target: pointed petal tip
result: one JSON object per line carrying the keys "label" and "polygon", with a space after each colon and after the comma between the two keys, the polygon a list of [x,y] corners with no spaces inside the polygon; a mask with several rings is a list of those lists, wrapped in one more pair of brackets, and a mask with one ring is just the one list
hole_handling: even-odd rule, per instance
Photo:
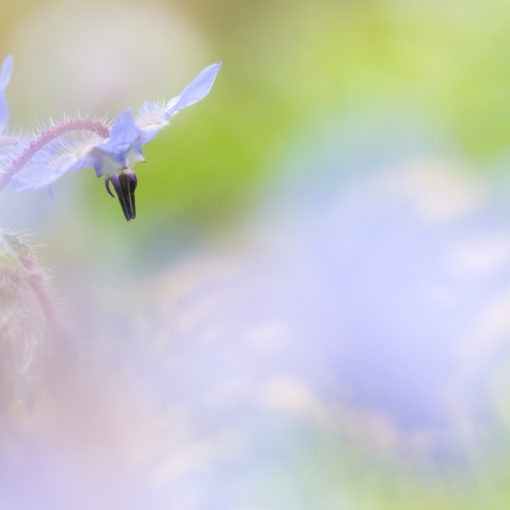
{"label": "pointed petal tip", "polygon": [[189,107],[205,98],[209,93],[215,81],[218,72],[222,64],[221,61],[210,65],[203,69],[184,89],[180,96],[177,96],[168,102],[163,117],[165,120],[174,115],[178,110]]}
{"label": "pointed petal tip", "polygon": [[204,69],[202,72],[205,72],[203,73],[214,75],[214,79],[222,65],[222,61],[218,61],[218,62],[212,64]]}

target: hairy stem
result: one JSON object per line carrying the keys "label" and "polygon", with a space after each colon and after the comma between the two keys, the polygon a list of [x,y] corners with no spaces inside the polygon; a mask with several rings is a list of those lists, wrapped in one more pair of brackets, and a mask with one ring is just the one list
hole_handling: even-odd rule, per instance
{"label": "hairy stem", "polygon": [[44,288],[40,280],[33,276],[31,276],[26,279],[33,292],[36,297],[43,312],[48,326],[51,330],[55,330],[59,328],[59,323],[53,308],[51,301],[46,293]]}
{"label": "hairy stem", "polygon": [[68,132],[79,130],[87,130],[95,133],[104,138],[110,137],[110,128],[101,122],[90,119],[74,119],[62,123],[44,131],[27,146],[11,163],[7,169],[0,177],[0,192],[5,187],[13,176],[22,169],[25,164],[40,150],[51,141]]}

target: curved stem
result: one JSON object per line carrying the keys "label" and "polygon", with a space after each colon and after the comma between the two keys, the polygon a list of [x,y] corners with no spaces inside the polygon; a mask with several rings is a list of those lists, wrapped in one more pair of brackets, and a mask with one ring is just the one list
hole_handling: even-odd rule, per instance
{"label": "curved stem", "polygon": [[44,131],[27,146],[11,163],[7,169],[0,177],[0,192],[8,183],[14,174],[20,171],[25,164],[40,150],[51,141],[68,132],[79,130],[85,130],[93,132],[104,138],[110,137],[110,128],[101,122],[90,119],[73,119],[60,124]]}
{"label": "curved stem", "polygon": [[32,276],[25,278],[29,286],[30,286],[40,305],[48,325],[52,329],[57,329],[59,324],[51,302],[42,285],[39,279]]}

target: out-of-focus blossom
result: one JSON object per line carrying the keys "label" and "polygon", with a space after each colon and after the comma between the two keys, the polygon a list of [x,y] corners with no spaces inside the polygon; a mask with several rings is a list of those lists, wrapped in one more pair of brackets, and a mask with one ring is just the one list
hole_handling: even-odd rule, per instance
{"label": "out-of-focus blossom", "polygon": [[14,234],[0,234],[0,408],[6,407],[12,400],[22,401],[31,407],[37,389],[36,384],[40,381],[45,364],[49,359],[51,341],[56,341],[59,334],[57,320],[46,287],[46,276],[29,246]]}
{"label": "out-of-focus blossom", "polygon": [[[9,108],[4,93],[11,79],[13,61],[12,56],[8,56],[4,61],[0,73],[0,133],[4,132],[9,120]],[[9,157],[22,141],[20,138],[6,134],[0,134],[0,162],[9,158]]]}
{"label": "out-of-focus blossom", "polygon": [[[320,501],[320,508],[338,508],[356,489],[346,487],[349,454],[357,453],[375,461],[370,469],[365,465],[360,484],[379,475],[376,461],[406,470],[433,465],[448,470],[491,445],[501,421],[492,400],[491,374],[507,367],[509,322],[505,319],[510,282],[508,221],[498,213],[504,205],[486,181],[467,175],[455,165],[438,159],[416,157],[377,166],[343,179],[341,168],[355,167],[355,161],[342,159],[333,147],[300,151],[291,165],[313,168],[313,175],[290,193],[283,192],[223,248],[204,250],[140,282],[136,290],[105,284],[76,308],[89,338],[94,338],[101,353],[108,352],[114,369],[141,378],[146,398],[161,410],[156,422],[165,424],[157,441],[157,453],[147,468],[160,483],[154,486],[155,501],[171,501],[189,509],[247,507],[301,509]],[[295,183],[291,175],[284,188],[288,191]],[[335,498],[325,497],[335,487]],[[295,496],[298,479],[301,498]]]}
{"label": "out-of-focus blossom", "polygon": [[[408,492],[407,475],[417,484],[423,482],[415,475],[432,464],[447,473],[495,442],[493,433],[501,424],[499,402],[504,401],[505,378],[491,379],[508,368],[508,299],[510,283],[508,205],[486,181],[468,174],[449,160],[412,155],[397,162],[378,153],[375,140],[347,140],[352,158],[331,133],[307,147],[301,144],[288,167],[293,171],[273,200],[265,202],[252,221],[245,221],[224,246],[219,241],[150,271],[151,254],[143,253],[142,268],[128,266],[124,277],[98,278],[78,274],[63,283],[75,314],[73,324],[85,354],[69,377],[55,370],[60,385],[35,413],[44,424],[21,437],[0,441],[9,454],[0,459],[0,467],[10,475],[0,480],[0,502],[16,500],[19,508],[31,508],[36,500],[50,508],[182,508],[187,510],[252,508],[288,510],[354,508],[385,508],[365,490],[383,479],[410,507],[420,491]],[[31,494],[24,491],[27,474],[33,481]],[[8,470],[13,458],[18,458],[18,471]],[[364,157],[367,145],[373,150],[369,164]],[[62,495],[61,478],[71,490]],[[379,147],[387,151],[390,144],[381,139]],[[300,168],[308,172],[298,185]],[[388,468],[399,477],[393,483]]]}
{"label": "out-of-focus blossom", "polygon": [[66,173],[90,166],[94,167],[97,177],[105,175],[105,184],[108,192],[114,196],[109,187],[111,181],[119,199],[124,215],[128,221],[135,218],[136,213],[134,193],[137,183],[134,167],[137,161],[145,161],[141,150],[142,146],[156,136],[163,127],[169,124],[169,119],[181,109],[191,106],[207,96],[212,87],[221,63],[216,63],[207,67],[193,79],[180,95],[161,105],[150,102],[144,103],[136,120],[131,110],[127,110],[119,114],[111,127],[98,120],[86,119],[73,119],[54,126],[44,131],[21,150],[7,166],[0,180],[0,190],[10,181],[16,191],[26,191],[50,185],[56,180]]}
{"label": "out-of-focus blossom", "polygon": [[7,102],[4,94],[5,90],[9,83],[11,77],[12,69],[12,56],[9,56],[4,60],[0,74],[0,132],[2,132],[5,128],[7,126],[9,114]]}

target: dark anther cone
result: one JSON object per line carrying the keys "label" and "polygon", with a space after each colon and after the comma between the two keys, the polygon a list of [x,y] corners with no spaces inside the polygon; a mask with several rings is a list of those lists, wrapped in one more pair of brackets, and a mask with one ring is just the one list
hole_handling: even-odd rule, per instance
{"label": "dark anther cone", "polygon": [[134,193],[137,185],[137,179],[135,173],[122,173],[118,176],[112,176],[111,179],[125,217],[128,222],[136,217],[135,197]]}

